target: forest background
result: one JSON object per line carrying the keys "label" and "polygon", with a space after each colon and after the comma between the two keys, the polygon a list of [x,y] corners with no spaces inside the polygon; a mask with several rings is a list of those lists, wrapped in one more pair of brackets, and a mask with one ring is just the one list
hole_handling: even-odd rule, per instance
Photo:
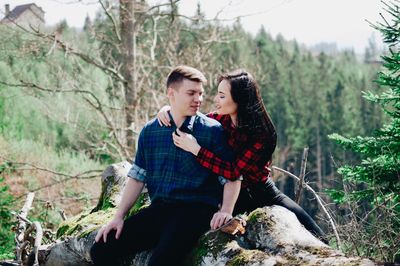
{"label": "forest background", "polygon": [[[305,179],[321,196],[337,224],[344,252],[387,261],[400,260],[400,245],[395,228],[399,228],[399,217],[381,210],[387,205],[362,197],[354,198],[345,196],[356,190],[372,189],[365,183],[353,182],[337,172],[341,166],[361,163],[362,155],[345,149],[329,138],[330,134],[337,133],[344,136],[369,136],[391,120],[367,92],[382,93],[384,88],[376,81],[383,68],[380,55],[391,53],[388,49],[380,50],[372,37],[363,55],[358,57],[353,50],[329,52],[312,50],[294,40],[288,41],[281,35],[271,36],[262,26],[256,35],[245,32],[239,17],[231,26],[216,20],[206,19],[200,3],[195,14],[192,18],[179,13],[179,0],[151,7],[146,1],[99,1],[102,5],[94,20],[87,18],[83,29],[71,28],[65,20],[54,27],[42,28],[0,25],[0,236],[0,258],[13,257],[13,234],[11,228],[15,220],[12,211],[19,212],[28,191],[36,192],[31,219],[41,221],[44,227],[54,231],[61,220],[60,211],[70,217],[93,207],[100,193],[100,173],[110,164],[133,158],[138,134],[143,126],[167,101],[165,93],[165,79],[170,69],[179,64],[186,64],[202,70],[208,79],[202,112],[212,111],[212,99],[215,92],[217,74],[238,68],[244,68],[251,72],[259,83],[264,101],[277,129],[278,145],[272,164],[298,175],[300,171],[302,153],[305,147],[309,148],[307,168]],[[332,229],[311,194],[304,192],[300,203],[328,233],[332,235]],[[293,199],[297,184],[289,177],[274,171],[274,179],[280,189]],[[382,195],[377,189],[372,196],[378,198]],[[336,135],[340,143],[345,141]]]}

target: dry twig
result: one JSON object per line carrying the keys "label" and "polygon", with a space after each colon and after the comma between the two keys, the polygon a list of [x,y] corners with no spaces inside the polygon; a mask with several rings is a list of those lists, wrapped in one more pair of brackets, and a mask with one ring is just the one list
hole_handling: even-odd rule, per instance
{"label": "dry twig", "polygon": [[[335,235],[337,242],[337,246],[340,250],[341,248],[341,242],[337,231],[336,226],[333,220],[333,219],[326,208],[321,199],[314,189],[311,187],[306,183],[304,183],[305,188],[311,192],[315,197],[318,203],[321,207],[323,211],[328,218],[329,222],[331,225]],[[282,172],[295,179],[300,182],[300,178],[293,174],[285,170],[275,166],[270,167],[274,170],[276,170]]]}
{"label": "dry twig", "polygon": [[28,213],[31,208],[35,193],[32,192],[28,193],[28,194],[24,205],[17,217],[19,221],[18,224],[16,231],[16,235],[15,239],[16,243],[16,252],[17,262],[21,264],[22,264],[23,260],[24,252],[27,246],[25,237],[26,225],[28,221],[26,218]]}
{"label": "dry twig", "polygon": [[299,177],[300,181],[299,180],[298,188],[295,194],[295,202],[298,203],[299,203],[302,190],[304,182],[305,175],[306,169],[308,152],[308,148],[304,148],[303,152],[301,168]]}

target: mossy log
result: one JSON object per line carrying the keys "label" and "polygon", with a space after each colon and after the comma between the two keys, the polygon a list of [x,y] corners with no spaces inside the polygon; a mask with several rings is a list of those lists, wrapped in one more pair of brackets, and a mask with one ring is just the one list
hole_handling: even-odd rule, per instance
{"label": "mossy log", "polygon": [[[376,265],[373,261],[356,257],[347,257],[341,252],[326,245],[316,238],[301,225],[294,214],[281,206],[272,206],[257,209],[249,214],[245,234],[241,236],[232,236],[219,232],[208,232],[200,240],[196,247],[186,259],[186,265]],[[53,266],[91,265],[89,251],[97,231],[100,226],[106,223],[112,218],[121,196],[121,192],[124,187],[130,165],[127,161],[112,165],[106,169],[102,175],[102,192],[97,206],[91,211],[70,219],[62,223],[57,232],[58,241],[51,245],[41,247],[39,259],[40,265]],[[146,265],[152,251],[147,251],[132,256],[125,261],[123,265]],[[139,209],[147,204],[147,197],[144,193],[139,203],[134,206],[131,213],[135,213]]]}

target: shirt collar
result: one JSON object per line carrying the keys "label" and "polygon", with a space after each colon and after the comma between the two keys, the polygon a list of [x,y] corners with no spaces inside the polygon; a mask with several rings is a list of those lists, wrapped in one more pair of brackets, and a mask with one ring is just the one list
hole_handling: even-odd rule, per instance
{"label": "shirt collar", "polygon": [[226,117],[226,123],[228,128],[232,131],[236,131],[237,129],[238,128],[234,125],[232,120],[230,116],[228,114]]}
{"label": "shirt collar", "polygon": [[[183,132],[191,134],[193,133],[194,122],[196,117],[196,115],[192,116],[187,116],[185,120],[179,129]],[[170,123],[176,127],[176,125],[174,121],[170,111],[168,111],[169,116],[172,123]]]}

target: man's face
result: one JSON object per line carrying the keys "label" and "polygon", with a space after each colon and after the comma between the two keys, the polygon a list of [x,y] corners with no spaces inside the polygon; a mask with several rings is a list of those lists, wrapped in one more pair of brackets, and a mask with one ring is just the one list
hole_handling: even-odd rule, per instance
{"label": "man's face", "polygon": [[168,88],[168,96],[170,100],[171,106],[178,115],[187,116],[192,116],[196,114],[200,107],[203,100],[203,95],[204,91],[201,82],[197,82],[186,79],[184,79],[181,83],[175,84],[175,88]]}

